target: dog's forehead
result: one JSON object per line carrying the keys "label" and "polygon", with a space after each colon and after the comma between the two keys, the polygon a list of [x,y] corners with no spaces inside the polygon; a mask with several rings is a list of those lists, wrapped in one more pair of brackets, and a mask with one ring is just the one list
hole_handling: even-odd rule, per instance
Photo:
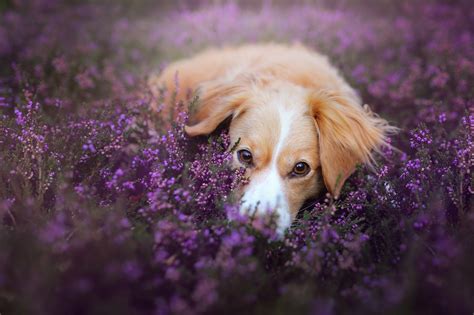
{"label": "dog's forehead", "polygon": [[251,100],[233,122],[230,129],[231,137],[235,140],[240,139],[242,145],[248,147],[253,151],[255,158],[259,159],[261,164],[265,165],[276,159],[279,159],[281,154],[288,155],[300,155],[304,153],[310,158],[317,145],[316,127],[312,118],[309,114],[308,108],[305,97],[302,93],[291,93],[291,91],[270,91],[272,92]]}

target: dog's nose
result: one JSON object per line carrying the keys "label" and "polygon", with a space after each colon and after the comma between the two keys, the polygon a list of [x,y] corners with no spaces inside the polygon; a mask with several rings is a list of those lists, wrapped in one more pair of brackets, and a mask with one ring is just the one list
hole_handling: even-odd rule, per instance
{"label": "dog's nose", "polygon": [[283,196],[280,194],[272,198],[261,198],[251,191],[243,194],[241,201],[241,209],[247,211],[247,214],[253,215],[254,214],[260,215],[264,214],[271,213],[279,208],[283,206]]}
{"label": "dog's nose", "polygon": [[258,190],[252,190],[245,193],[242,198],[240,209],[240,213],[252,216],[260,216],[275,215],[275,218],[277,226],[277,231],[280,236],[282,236],[287,228],[291,225],[291,218],[289,208],[285,198],[282,193],[274,196],[270,196],[267,194],[260,195]]}

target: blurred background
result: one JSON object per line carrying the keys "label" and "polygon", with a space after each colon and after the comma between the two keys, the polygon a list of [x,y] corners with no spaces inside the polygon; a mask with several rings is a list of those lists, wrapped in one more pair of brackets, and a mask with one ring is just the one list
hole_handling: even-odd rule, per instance
{"label": "blurred background", "polygon": [[[474,310],[473,186],[474,14],[471,0],[376,0],[158,1],[0,0],[0,314],[285,314],[289,313],[334,314],[471,314]],[[303,214],[283,240],[276,239],[264,221],[252,227],[239,220],[229,222],[226,215],[236,207],[229,196],[241,176],[228,168],[226,134],[192,142],[183,134],[187,104],[174,104],[181,111],[176,121],[149,111],[152,97],[145,80],[176,59],[189,56],[203,49],[252,42],[300,42],[328,56],[372,110],[401,129],[390,141],[398,150],[385,149],[375,170],[359,169],[347,183],[339,201],[323,200]]]}

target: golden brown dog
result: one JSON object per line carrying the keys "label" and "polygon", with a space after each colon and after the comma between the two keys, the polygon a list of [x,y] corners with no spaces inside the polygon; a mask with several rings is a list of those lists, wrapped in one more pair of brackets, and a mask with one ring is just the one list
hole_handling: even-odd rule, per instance
{"label": "golden brown dog", "polygon": [[[393,130],[386,122],[361,106],[361,102],[356,93],[329,62],[327,58],[300,45],[258,44],[207,50],[191,58],[172,63],[159,76],[150,78],[150,85],[156,93],[160,87],[166,87],[168,99],[174,92],[179,100],[185,100],[191,90],[197,93],[200,100],[196,113],[191,115],[190,125],[186,126],[188,136],[209,135],[227,118],[231,117],[229,132],[232,143],[238,143],[234,156],[234,167],[245,167],[250,180],[249,184],[242,188],[241,211],[263,214],[272,209],[278,214],[278,229],[281,233],[288,227],[305,201],[317,195],[325,187],[336,198],[339,194],[342,186],[358,163],[371,163],[373,153],[386,143],[387,133]],[[179,89],[175,89],[176,75],[179,82]]]}

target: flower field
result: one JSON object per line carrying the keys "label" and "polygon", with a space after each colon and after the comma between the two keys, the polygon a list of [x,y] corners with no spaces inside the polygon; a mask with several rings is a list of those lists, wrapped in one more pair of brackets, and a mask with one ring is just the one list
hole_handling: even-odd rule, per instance
{"label": "flower field", "polygon": [[[3,0],[0,9],[0,314],[472,314],[474,310],[474,143],[474,13],[470,1],[388,1],[210,1],[115,1]],[[230,170],[229,140],[224,128],[208,138],[188,138],[184,132],[189,104],[173,103],[176,119],[150,111],[150,103],[157,102],[146,84],[147,76],[160,71],[167,63],[210,46],[269,41],[285,43],[301,42],[327,55],[373,111],[401,130],[390,138],[392,146],[378,155],[375,169],[360,167],[349,179],[337,201],[328,196],[307,205],[282,239],[274,233],[272,220],[239,216],[234,189],[246,181],[241,170]]]}

